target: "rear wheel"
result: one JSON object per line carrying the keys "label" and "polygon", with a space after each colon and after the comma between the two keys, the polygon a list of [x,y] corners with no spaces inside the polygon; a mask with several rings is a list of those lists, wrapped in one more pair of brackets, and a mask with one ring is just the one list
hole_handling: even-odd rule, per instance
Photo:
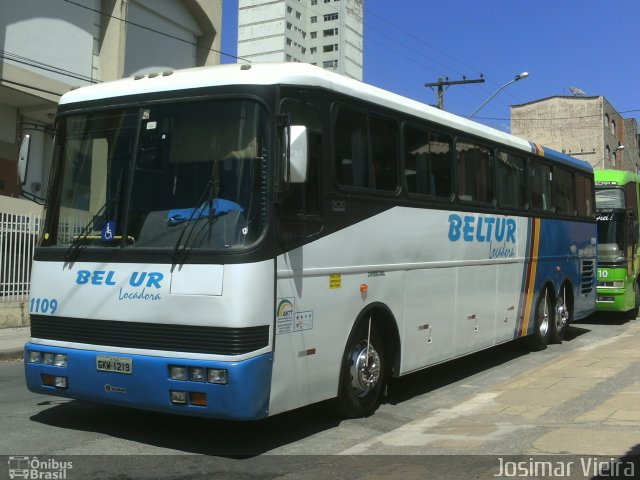
{"label": "rear wheel", "polygon": [[571,308],[567,301],[568,297],[567,292],[568,287],[565,285],[562,289],[556,303],[555,314],[552,320],[552,327],[550,330],[550,343],[561,343],[567,328],[571,320]]}
{"label": "rear wheel", "polygon": [[528,337],[529,346],[534,350],[544,350],[547,346],[550,340],[552,322],[553,302],[548,288],[546,288],[539,293],[534,311],[534,319],[535,329],[534,334]]}
{"label": "rear wheel", "polygon": [[340,387],[337,402],[339,412],[346,418],[356,418],[369,415],[375,411],[381,402],[384,385],[386,381],[386,369],[383,342],[377,329],[371,321],[360,323],[349,339],[343,358],[340,379]]}

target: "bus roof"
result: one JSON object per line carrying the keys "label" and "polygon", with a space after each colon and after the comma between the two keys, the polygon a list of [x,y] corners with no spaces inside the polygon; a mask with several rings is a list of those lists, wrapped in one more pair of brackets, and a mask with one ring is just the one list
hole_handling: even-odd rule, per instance
{"label": "bus roof", "polygon": [[119,80],[111,81],[80,88],[67,93],[59,100],[61,105],[134,95],[228,85],[295,85],[324,88],[367,101],[405,113],[530,153],[533,153],[576,168],[591,171],[591,164],[523,139],[416,101],[309,64],[299,63],[254,63],[250,64],[232,64],[184,69],[155,74],[139,75]]}
{"label": "bus roof", "polygon": [[610,169],[605,169],[601,170],[594,170],[594,179],[597,186],[608,186],[625,185],[629,183],[640,183],[640,175],[638,175],[629,171]]}

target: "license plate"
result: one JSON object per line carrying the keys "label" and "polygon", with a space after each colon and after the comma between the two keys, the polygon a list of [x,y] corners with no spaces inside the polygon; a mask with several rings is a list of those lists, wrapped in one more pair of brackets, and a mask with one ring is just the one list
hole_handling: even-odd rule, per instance
{"label": "license plate", "polygon": [[96,359],[96,367],[98,371],[112,372],[119,373],[127,374],[131,374],[133,365],[132,363],[132,359],[127,357],[109,356],[99,355]]}

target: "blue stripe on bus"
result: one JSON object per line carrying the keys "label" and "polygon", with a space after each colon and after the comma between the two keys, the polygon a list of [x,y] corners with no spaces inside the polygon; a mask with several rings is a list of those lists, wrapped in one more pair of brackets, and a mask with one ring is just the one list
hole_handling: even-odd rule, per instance
{"label": "blue stripe on bus", "polygon": [[[193,360],[63,348],[27,343],[25,347],[25,359],[29,359],[28,350],[68,354],[68,364],[67,368],[25,362],[25,371],[28,389],[34,392],[122,406],[127,406],[155,411],[224,419],[251,420],[263,418],[268,415],[270,388],[272,372],[272,353],[266,354],[246,360],[233,362]],[[179,365],[226,369],[228,373],[228,384],[223,385],[201,382],[170,380],[169,375],[169,365]],[[133,363],[133,374],[126,374],[96,371],[96,358],[99,354],[131,358]],[[175,405],[170,402],[170,390],[207,393],[208,403],[206,407],[194,405]],[[62,390],[42,384],[42,374],[67,377],[68,389]]]}

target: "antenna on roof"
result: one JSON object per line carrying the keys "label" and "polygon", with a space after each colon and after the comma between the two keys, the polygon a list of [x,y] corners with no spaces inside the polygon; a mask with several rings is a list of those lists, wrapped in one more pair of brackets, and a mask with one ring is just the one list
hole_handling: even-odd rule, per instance
{"label": "antenna on roof", "polygon": [[570,86],[569,88],[573,95],[576,96],[586,96],[587,94],[583,90],[579,88],[574,86]]}

